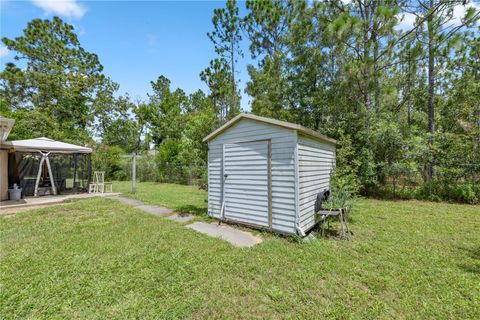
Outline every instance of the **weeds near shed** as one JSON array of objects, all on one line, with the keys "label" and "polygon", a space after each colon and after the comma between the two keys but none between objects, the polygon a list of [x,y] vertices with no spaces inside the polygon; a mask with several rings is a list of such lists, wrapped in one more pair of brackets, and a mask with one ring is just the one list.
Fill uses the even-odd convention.
[{"label": "weeds near shed", "polygon": [[322,205],[323,209],[330,210],[343,208],[347,208],[348,215],[350,215],[353,208],[355,202],[358,198],[356,194],[355,186],[351,184],[351,178],[337,175],[335,171],[332,171],[330,181],[330,194],[328,198]]}]

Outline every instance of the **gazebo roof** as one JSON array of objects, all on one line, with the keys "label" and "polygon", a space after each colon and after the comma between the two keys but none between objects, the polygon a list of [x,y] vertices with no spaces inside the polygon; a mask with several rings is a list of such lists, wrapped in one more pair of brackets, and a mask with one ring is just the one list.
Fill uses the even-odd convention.
[{"label": "gazebo roof", "polygon": [[0,149],[13,149],[14,151],[25,152],[40,152],[38,151],[47,152],[69,154],[82,153],[87,154],[92,152],[91,148],[79,146],[72,144],[62,142],[53,140],[45,137],[40,137],[40,138],[21,140],[6,141],[0,144]]},{"label": "gazebo roof", "polygon": [[0,117],[0,143],[4,142],[7,139],[10,132],[14,124],[15,120],[13,119],[6,118],[2,117]]}]

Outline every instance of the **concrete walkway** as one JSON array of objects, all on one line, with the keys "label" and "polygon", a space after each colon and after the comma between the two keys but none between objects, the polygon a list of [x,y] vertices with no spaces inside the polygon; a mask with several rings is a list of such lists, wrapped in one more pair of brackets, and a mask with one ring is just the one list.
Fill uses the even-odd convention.
[{"label": "concrete walkway", "polygon": [[195,222],[191,224],[186,226],[187,227],[207,235],[225,240],[235,246],[240,247],[251,247],[257,244],[262,242],[262,239],[253,235],[249,232],[239,230],[228,225],[223,224],[219,225],[218,223]]},{"label": "concrete walkway", "polygon": [[194,216],[190,214],[184,213],[176,213],[172,215],[166,217],[167,219],[181,223],[183,223],[188,222],[194,218]]},{"label": "concrete walkway", "polygon": [[[238,247],[250,247],[262,242],[261,238],[255,236],[248,232],[239,230],[230,226],[224,224],[220,225],[217,223],[195,222],[186,226],[186,227],[209,236],[220,238]],[[142,202],[122,196],[111,197],[125,205],[128,205],[157,216],[161,216],[173,221],[184,223],[188,222],[194,218],[194,216],[190,214],[180,213],[175,213],[170,209],[161,206],[147,205]]]},{"label": "concrete walkway", "polygon": [[158,216],[165,216],[170,214],[174,212],[170,209],[164,207],[151,205],[147,205],[142,202],[122,196],[116,196],[111,198],[114,199],[126,205],[132,206],[138,209],[152,214]]},{"label": "concrete walkway", "polygon": [[27,210],[35,208],[45,207],[62,203],[67,200],[74,199],[81,199],[95,197],[109,197],[119,195],[119,193],[79,193],[81,194],[59,195],[55,195],[35,197],[27,197],[23,199],[16,201],[9,200],[0,202],[0,214],[9,214]]},{"label": "concrete walkway", "polygon": [[122,196],[116,196],[112,198],[126,205],[132,206],[138,209],[157,216],[161,216],[173,221],[181,223],[185,223],[193,219],[194,217],[193,215],[184,213],[174,213],[174,211],[165,207],[145,204],[143,202],[133,199]]},{"label": "concrete walkway", "polygon": [[[140,201],[128,198],[123,196],[118,193],[104,193],[102,194],[97,193],[93,194],[82,194],[68,195],[48,196],[35,198],[31,197],[17,201],[4,201],[0,202],[0,215],[5,215],[14,214],[21,211],[61,204],[70,199],[80,199],[94,197],[108,197],[118,201],[125,205],[131,206],[148,213],[181,223],[186,223],[195,218],[194,215],[182,213],[176,213],[172,210],[164,207],[152,205],[148,205]],[[217,223],[195,222],[186,226],[186,227],[209,236],[220,238],[238,247],[250,247],[262,242],[261,238],[255,236],[248,232],[237,229],[225,224],[219,225]]]}]

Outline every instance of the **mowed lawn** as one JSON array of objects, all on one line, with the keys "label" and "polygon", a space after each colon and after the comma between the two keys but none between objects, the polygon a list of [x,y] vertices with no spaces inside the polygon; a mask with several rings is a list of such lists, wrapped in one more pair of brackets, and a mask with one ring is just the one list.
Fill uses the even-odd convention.
[{"label": "mowed lawn", "polygon": [[206,215],[208,206],[207,197],[207,192],[195,186],[189,186],[174,184],[162,184],[150,182],[136,183],[136,194],[131,194],[132,184],[130,181],[117,181],[113,183],[113,192],[120,192],[131,198],[150,204],[162,206],[166,206],[177,211],[187,213],[192,213],[200,215]]},{"label": "mowed lawn", "polygon": [[[98,198],[0,217],[0,318],[98,318],[209,318],[383,318],[478,319],[480,315],[480,207],[415,201],[397,202],[363,200],[358,203],[351,226],[354,233],[350,240],[317,239],[307,243],[299,243],[287,238],[264,234],[265,242],[252,248],[238,249],[219,239],[207,237],[174,222],[147,214],[109,199]],[[192,204],[196,207],[205,206],[206,193],[190,187],[148,184],[139,184],[138,199],[179,208]]]}]

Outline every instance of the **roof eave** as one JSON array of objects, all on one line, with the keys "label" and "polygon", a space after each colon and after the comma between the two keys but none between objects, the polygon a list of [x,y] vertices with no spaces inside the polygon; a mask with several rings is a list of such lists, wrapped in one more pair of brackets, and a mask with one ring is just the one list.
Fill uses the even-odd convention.
[{"label": "roof eave", "polygon": [[207,142],[211,140],[221,133],[222,132],[232,126],[242,118],[246,114],[241,113],[233,118],[223,125],[205,137],[202,141],[203,142]]},{"label": "roof eave", "polygon": [[233,118],[222,126],[211,133],[202,140],[204,142],[208,142],[213,139],[224,131],[232,126],[242,119],[244,118],[269,124],[274,125],[293,130],[296,130],[301,133],[315,139],[334,144],[338,144],[336,140],[323,135],[313,130],[303,126],[274,119],[262,117],[250,114],[242,113]]}]

